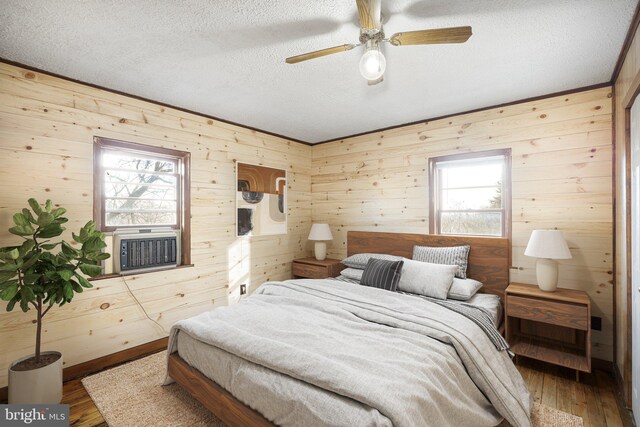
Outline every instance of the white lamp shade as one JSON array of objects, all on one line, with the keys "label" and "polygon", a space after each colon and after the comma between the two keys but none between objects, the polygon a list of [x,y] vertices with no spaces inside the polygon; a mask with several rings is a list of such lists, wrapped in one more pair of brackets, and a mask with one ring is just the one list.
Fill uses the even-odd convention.
[{"label": "white lamp shade", "polygon": [[533,230],[524,254],[527,256],[540,258],[555,259],[571,259],[572,255],[565,240],[560,230]]},{"label": "white lamp shade", "polygon": [[330,228],[328,224],[313,224],[311,228],[308,240],[321,241],[328,241],[333,240],[333,237]]}]

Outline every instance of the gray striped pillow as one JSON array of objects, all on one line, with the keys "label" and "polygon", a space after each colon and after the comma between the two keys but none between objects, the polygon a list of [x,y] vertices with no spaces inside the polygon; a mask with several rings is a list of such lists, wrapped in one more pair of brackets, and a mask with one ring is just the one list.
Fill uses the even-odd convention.
[{"label": "gray striped pillow", "polygon": [[413,260],[437,264],[458,265],[458,270],[455,276],[466,280],[466,273],[468,262],[468,256],[470,248],[470,245],[461,245],[463,246],[444,247],[414,246],[413,255]]},{"label": "gray striped pillow", "polygon": [[382,259],[387,260],[394,261],[401,260],[403,257],[397,256],[384,254],[364,253],[360,253],[349,256],[340,262],[348,267],[364,270],[367,265],[368,261],[372,258]]},{"label": "gray striped pillow", "polygon": [[403,265],[403,261],[391,261],[374,258],[370,258],[364,270],[360,284],[366,286],[374,287],[392,291],[396,291],[401,274],[401,270]]}]

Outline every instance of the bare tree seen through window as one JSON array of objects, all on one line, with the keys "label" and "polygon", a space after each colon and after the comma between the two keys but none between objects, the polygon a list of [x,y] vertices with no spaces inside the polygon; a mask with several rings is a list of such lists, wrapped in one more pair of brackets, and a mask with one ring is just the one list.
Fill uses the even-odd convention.
[{"label": "bare tree seen through window", "polygon": [[115,153],[104,154],[105,216],[107,226],[156,225],[175,225],[177,221],[177,197],[179,177],[177,171],[177,165],[175,161],[140,157]]}]

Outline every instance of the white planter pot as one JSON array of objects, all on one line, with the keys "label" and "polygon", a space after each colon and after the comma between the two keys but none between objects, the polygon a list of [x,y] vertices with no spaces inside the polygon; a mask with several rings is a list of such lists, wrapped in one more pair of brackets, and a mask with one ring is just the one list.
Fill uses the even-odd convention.
[{"label": "white planter pot", "polygon": [[59,404],[62,398],[63,376],[63,363],[62,354],[58,352],[42,352],[41,355],[55,354],[60,356],[58,360],[46,366],[32,370],[20,371],[16,371],[12,369],[16,364],[22,361],[34,356],[34,355],[27,356],[17,360],[10,365],[8,375],[8,404],[26,403],[35,404]]}]

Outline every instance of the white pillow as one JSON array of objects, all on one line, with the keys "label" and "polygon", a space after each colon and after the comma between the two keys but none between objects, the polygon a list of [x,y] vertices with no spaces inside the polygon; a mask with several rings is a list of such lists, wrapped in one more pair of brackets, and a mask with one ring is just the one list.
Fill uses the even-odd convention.
[{"label": "white pillow", "polygon": [[347,269],[342,270],[340,274],[350,279],[359,281],[363,278],[362,277],[364,270],[360,269],[352,268],[345,268]]},{"label": "white pillow", "polygon": [[458,269],[458,265],[453,265],[435,264],[411,260],[405,258],[400,280],[398,284],[398,290],[431,297],[439,299],[446,299],[453,282],[454,277]]},{"label": "white pillow", "polygon": [[461,279],[454,276],[453,282],[447,296],[449,299],[453,299],[457,300],[466,301],[473,297],[483,285],[482,283],[473,279]]},{"label": "white pillow", "polygon": [[342,260],[341,263],[347,266],[352,268],[364,270],[368,263],[369,259],[374,258],[393,261],[397,261],[403,259],[402,257],[398,256],[384,254],[362,253],[358,253],[350,256]]}]

